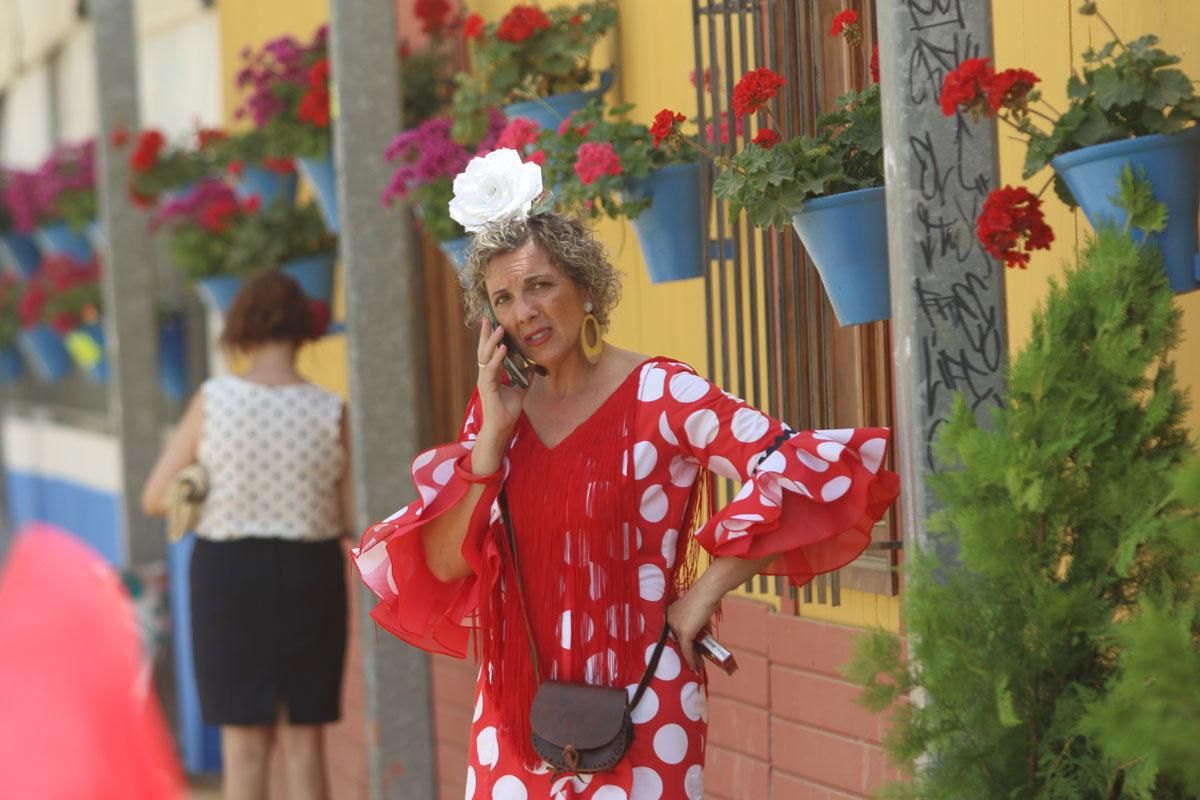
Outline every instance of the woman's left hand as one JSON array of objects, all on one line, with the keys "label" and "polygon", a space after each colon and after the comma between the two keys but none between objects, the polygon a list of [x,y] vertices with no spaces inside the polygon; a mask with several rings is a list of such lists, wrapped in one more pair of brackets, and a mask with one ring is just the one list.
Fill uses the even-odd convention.
[{"label": "woman's left hand", "polygon": [[711,593],[703,583],[697,582],[685,594],[669,606],[667,613],[667,622],[679,643],[681,652],[688,666],[695,671],[699,671],[701,658],[693,643],[709,625],[720,601],[722,595]]}]

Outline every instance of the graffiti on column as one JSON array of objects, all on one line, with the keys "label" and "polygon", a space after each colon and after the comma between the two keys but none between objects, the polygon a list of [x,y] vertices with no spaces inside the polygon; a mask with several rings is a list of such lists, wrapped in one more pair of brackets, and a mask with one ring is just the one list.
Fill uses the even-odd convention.
[{"label": "graffiti on column", "polygon": [[975,235],[975,221],[986,195],[992,190],[992,162],[987,153],[990,142],[975,140],[973,122],[959,114],[955,119],[952,136],[947,136],[946,119],[939,110],[942,78],[964,60],[982,55],[983,47],[973,36],[963,10],[963,0],[906,0],[910,29],[905,37],[906,105],[919,110],[914,118],[929,121],[909,134],[904,156],[916,196],[911,223],[915,228],[918,248],[913,279],[916,302],[926,418],[924,436],[928,469],[936,470],[931,444],[949,413],[954,395],[961,391],[976,413],[985,413],[1004,402],[999,374],[1003,366],[1004,332],[997,282],[1003,279],[998,266],[981,248]]}]

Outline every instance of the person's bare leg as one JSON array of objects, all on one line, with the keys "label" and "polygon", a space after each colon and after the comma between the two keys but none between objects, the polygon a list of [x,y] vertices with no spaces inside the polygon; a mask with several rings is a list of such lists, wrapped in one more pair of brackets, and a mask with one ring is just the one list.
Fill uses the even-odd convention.
[{"label": "person's bare leg", "polygon": [[267,800],[270,758],[274,736],[272,726],[241,726],[229,725],[221,727],[224,795],[225,800]]},{"label": "person's bare leg", "polygon": [[289,800],[326,800],[329,796],[329,786],[324,747],[324,731],[322,725],[291,725],[284,720],[278,729],[281,735]]}]

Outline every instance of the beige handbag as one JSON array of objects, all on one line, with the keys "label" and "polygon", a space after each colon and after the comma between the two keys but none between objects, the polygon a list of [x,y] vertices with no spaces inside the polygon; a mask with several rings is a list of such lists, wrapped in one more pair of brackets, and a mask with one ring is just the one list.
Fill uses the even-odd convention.
[{"label": "beige handbag", "polygon": [[208,492],[208,477],[205,468],[197,462],[180,471],[169,486],[167,496],[167,532],[169,540],[173,542],[179,541],[187,532],[194,529],[199,522],[204,501]]}]

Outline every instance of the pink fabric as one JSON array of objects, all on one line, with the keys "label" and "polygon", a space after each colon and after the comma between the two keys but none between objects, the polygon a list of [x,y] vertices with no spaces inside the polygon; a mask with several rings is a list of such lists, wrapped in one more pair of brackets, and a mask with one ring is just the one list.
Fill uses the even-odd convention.
[{"label": "pink fabric", "polygon": [[132,606],[116,574],[98,554],[74,536],[40,524],[21,531],[13,544],[0,580],[0,797],[48,800],[144,800],[182,797],[184,781],[151,683]]}]

